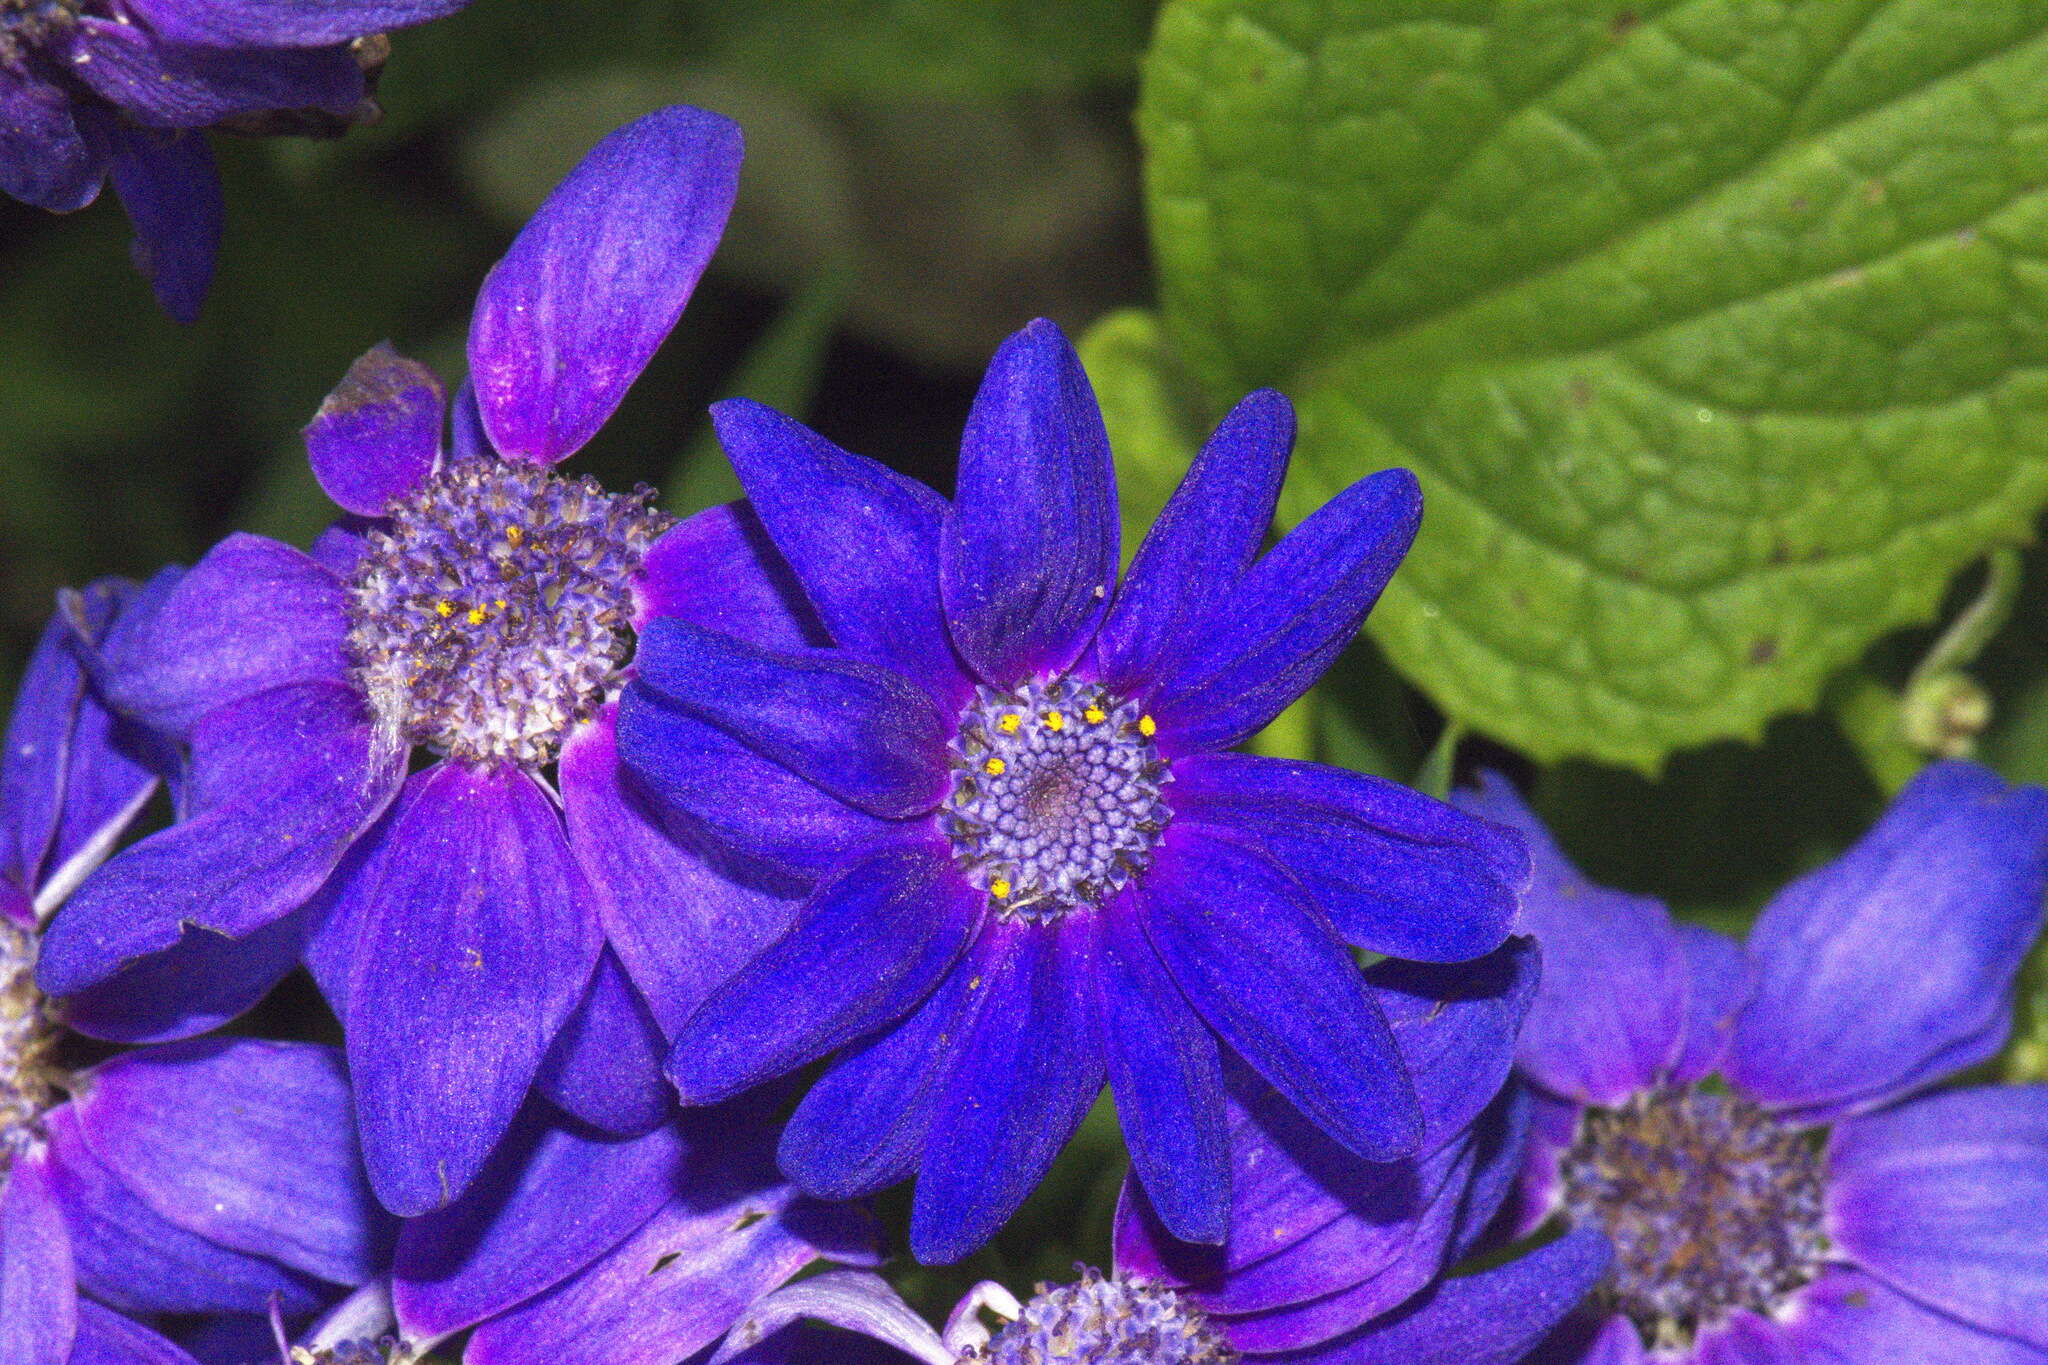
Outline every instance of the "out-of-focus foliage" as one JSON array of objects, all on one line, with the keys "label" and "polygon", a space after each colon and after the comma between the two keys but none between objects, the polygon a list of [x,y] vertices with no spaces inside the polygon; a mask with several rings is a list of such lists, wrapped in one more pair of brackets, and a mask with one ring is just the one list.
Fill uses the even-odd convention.
[{"label": "out-of-focus foliage", "polygon": [[1303,443],[1287,511],[1297,519],[1355,477],[1391,464],[1415,467],[1430,505],[1422,540],[1372,621],[1393,662],[1450,714],[1543,760],[1578,755],[1654,770],[1673,749],[1730,736],[1757,738],[1770,716],[1815,704],[1826,681],[1888,631],[1929,616],[1950,576],[1994,542],[2022,540],[2048,491],[2048,320],[2037,262],[2048,249],[2048,5],[2039,0],[1615,3],[1173,0],[1148,60],[1140,114],[1166,346],[1199,420],[1258,383],[1290,389],[1303,409]]}]

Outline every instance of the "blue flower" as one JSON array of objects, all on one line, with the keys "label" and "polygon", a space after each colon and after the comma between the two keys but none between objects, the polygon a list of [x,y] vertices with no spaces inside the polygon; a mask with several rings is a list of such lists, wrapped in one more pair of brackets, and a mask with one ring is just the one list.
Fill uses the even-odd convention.
[{"label": "blue flower", "polygon": [[1383,1161],[1415,1150],[1422,1117],[1382,1012],[1358,975],[1346,942],[1402,958],[1463,961],[1503,941],[1527,862],[1516,837],[1393,784],[1319,765],[1227,754],[1295,699],[1349,641],[1412,539],[1421,510],[1414,478],[1395,470],[1360,481],[1259,557],[1292,441],[1292,413],[1279,394],[1255,393],[1221,424],[1117,586],[1117,519],[1110,449],[1086,376],[1058,328],[1038,321],[1005,343],[992,363],[968,423],[954,503],[743,399],[713,409],[720,435],[762,520],[836,647],[775,650],[678,618],[651,622],[621,712],[621,753],[653,792],[745,854],[806,876],[817,886],[787,932],[697,1012],[674,1041],[668,1071],[687,1103],[712,1101],[844,1049],[797,1110],[780,1145],[784,1170],[814,1194],[853,1198],[918,1172],[910,1244],[921,1259],[949,1262],[984,1242],[1033,1187],[1107,1078],[1145,1187],[1170,1228],[1192,1241],[1223,1236],[1229,1200],[1222,1056],[1235,1052],[1348,1149]]},{"label": "blue flower", "polygon": [[90,204],[109,174],[138,234],[134,253],[164,309],[183,322],[195,319],[212,274],[223,217],[218,177],[203,130],[216,125],[259,127],[275,116],[323,118],[339,127],[363,116],[367,91],[361,40],[455,12],[469,0],[101,0],[0,0],[0,190],[23,202],[64,213]]},{"label": "blue flower", "polygon": [[[145,1049],[78,1070],[65,1062],[64,1021],[33,982],[39,927],[127,828],[158,786],[153,745],[109,710],[84,665],[84,653],[148,618],[154,594],[108,579],[66,598],[30,660],[0,754],[0,1362],[49,1365],[75,1360],[173,1359],[173,1347],[119,1313],[263,1312],[273,1297],[299,1315],[374,1274],[392,1233],[363,1178],[340,1055],[315,1045],[219,1040]],[[106,1013],[110,1002],[93,992],[72,1002],[87,1019]]]},{"label": "blue flower", "polygon": [[1920,775],[1862,841],[1837,861],[1787,886],[1763,912],[1744,945],[1672,919],[1660,904],[1587,884],[1504,782],[1492,778],[1466,804],[1527,834],[1538,872],[1522,921],[1544,946],[1545,975],[1517,1054],[1538,1110],[1523,1183],[1521,1226],[1551,1217],[1613,1238],[1617,1259],[1596,1313],[1551,1344],[1544,1360],[1622,1365],[1632,1362],[1826,1361],[1865,1365],[1904,1360],[2029,1365],[2048,1363],[2048,1087],[1979,1087],[1920,1094],[1998,1052],[2009,1029],[2012,978],[2041,925],[2048,874],[2048,795],[1963,763],[1938,763]]},{"label": "blue flower", "polygon": [[[1264,1083],[1240,1068],[1230,1077],[1229,1126],[1234,1197],[1229,1228],[1220,1247],[1182,1244],[1164,1230],[1137,1178],[1127,1183],[1116,1223],[1114,1276],[1085,1270],[1076,1284],[1046,1286],[1024,1305],[993,1283],[977,1287],[955,1310],[942,1337],[921,1322],[879,1280],[852,1272],[834,1272],[769,1295],[736,1326],[721,1357],[758,1345],[769,1359],[826,1361],[840,1358],[832,1349],[806,1349],[796,1323],[809,1317],[853,1329],[935,1365],[1225,1365],[1271,1359],[1310,1365],[1503,1365],[1520,1359],[1578,1304],[1612,1259],[1604,1236],[1582,1231],[1475,1275],[1445,1278],[1444,1268],[1479,1248],[1520,1167],[1530,1100],[1517,1087],[1506,1090],[1517,1029],[1536,987],[1536,953],[1526,940],[1519,940],[1466,967],[1383,963],[1368,971],[1369,988],[1387,1013],[1427,1117],[1418,1155],[1394,1163],[1370,1164],[1330,1142]],[[985,1310],[1004,1322],[992,1336],[981,1320]]]},{"label": "blue flower", "polygon": [[[741,159],[738,130],[719,116],[680,107],[652,114],[602,141],[541,209],[483,285],[469,343],[470,379],[444,452],[442,387],[428,370],[381,347],[357,364],[306,432],[314,474],[347,515],[307,553],[257,536],[232,535],[167,590],[147,629],[105,650],[113,702],[186,746],[190,766],[177,823],[124,851],[84,884],[49,931],[39,975],[45,990],[65,996],[138,971],[212,992],[220,1007],[195,1014],[176,990],[132,996],[127,1013],[93,1020],[94,1032],[125,1041],[184,1036],[254,1002],[303,956],[344,1025],[371,1178],[389,1208],[409,1217],[446,1204],[467,1187],[535,1083],[581,1118],[613,1132],[643,1132],[664,1121],[672,1101],[660,1076],[661,1032],[787,916],[786,900],[733,882],[681,847],[618,781],[611,720],[635,622],[654,611],[693,612],[781,642],[801,630],[759,564],[744,515],[720,508],[674,527],[638,493],[618,495],[550,470],[597,431],[674,323],[724,228]],[[439,758],[407,776],[416,747]]]}]

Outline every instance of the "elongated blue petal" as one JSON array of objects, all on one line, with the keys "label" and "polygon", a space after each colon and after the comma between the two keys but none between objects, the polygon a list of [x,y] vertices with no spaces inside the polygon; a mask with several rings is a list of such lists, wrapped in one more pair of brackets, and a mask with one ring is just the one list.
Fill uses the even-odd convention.
[{"label": "elongated blue petal", "polygon": [[253,59],[250,53],[165,41],[134,24],[81,15],[66,47],[72,71],[89,87],[143,126],[196,130],[235,116],[279,109],[320,109],[342,117],[354,110],[366,93],[362,68],[344,46],[267,53]]},{"label": "elongated blue petal", "polygon": [[78,1334],[67,1365],[198,1365],[192,1355],[154,1331],[97,1305],[88,1299],[79,1303]]},{"label": "elongated blue petal", "polygon": [[1518,937],[1478,961],[1452,965],[1425,964],[1386,960],[1374,964],[1365,973],[1373,997],[1387,1019],[1422,1106],[1425,1126],[1424,1153],[1446,1144],[1474,1123],[1501,1090],[1513,1065],[1517,1037],[1537,995],[1542,973],[1540,953],[1532,940]]},{"label": "elongated blue petal", "polygon": [[985,898],[962,880],[944,849],[922,843],[889,848],[849,867],[844,874],[820,887],[798,912],[789,930],[769,946],[689,1019],[674,1040],[667,1071],[687,1104],[714,1102],[805,1064],[909,1013],[938,983],[975,935]]},{"label": "elongated blue petal", "polygon": [[104,136],[115,149],[108,167],[118,197],[135,230],[130,252],[138,269],[145,275],[160,306],[176,321],[195,322],[213,277],[225,210],[218,171],[206,134],[195,130],[169,132],[130,126],[110,117],[102,121]]},{"label": "elongated blue petal", "polygon": [[410,1217],[447,1204],[465,1189],[517,1111],[550,1041],[583,995],[603,941],[589,893],[570,853],[557,811],[530,777],[508,764],[477,769],[446,761],[410,779],[421,789],[396,830],[363,916],[350,977],[348,1053],[371,1180],[386,1208]]},{"label": "elongated blue petal", "polygon": [[304,47],[346,43],[352,39],[421,23],[460,10],[469,0],[327,0],[316,6],[296,0],[134,0],[130,7],[143,16],[155,32],[171,40],[223,47]]},{"label": "elongated blue petal", "polygon": [[1086,924],[1043,926],[1013,923],[987,929],[998,951],[982,988],[989,995],[954,1058],[945,1089],[951,1103],[946,1119],[929,1127],[913,1203],[910,1240],[913,1252],[928,1265],[954,1262],[988,1241],[1038,1183],[1103,1086],[1105,1076],[1094,992],[1094,934]]},{"label": "elongated blue petal", "polygon": [[1983,1332],[1898,1292],[1878,1278],[1853,1269],[1832,1267],[1799,1294],[1797,1311],[1782,1327],[1793,1361],[1916,1362],[1967,1365],[2048,1365],[2048,1352],[2019,1338]]},{"label": "elongated blue petal", "polygon": [[480,290],[469,339],[470,370],[483,423],[496,450],[514,459],[553,464],[581,447],[609,417],[678,319],[721,236],[735,196],[742,151],[738,125],[705,110],[675,106],[647,115],[601,140],[529,221]]},{"label": "elongated blue petal", "polygon": [[710,1364],[721,1365],[792,1324],[805,1319],[829,1323],[894,1347],[929,1365],[955,1365],[956,1355],[883,1278],[868,1272],[836,1269],[763,1296],[734,1325]]},{"label": "elongated blue petal", "polygon": [[616,955],[608,948],[601,952],[585,996],[556,1036],[535,1078],[539,1090],[564,1110],[605,1133],[624,1135],[644,1133],[668,1120],[673,1106],[671,1092],[660,1070],[667,1048],[665,1037]]},{"label": "elongated blue petal", "polygon": [[90,204],[99,192],[105,172],[105,156],[91,147],[75,120],[70,95],[31,73],[14,65],[0,64],[0,192],[25,203],[63,213]]},{"label": "elongated blue petal", "polygon": [[1902,792],[1884,818],[1841,859],[1787,886],[1764,911],[1750,934],[1748,952],[1756,970],[1756,992],[1737,1020],[1725,1067],[1732,1083],[1768,1104],[1805,1109],[1870,1106],[1934,1079],[1920,1065],[1932,1056],[1980,1034],[1998,1017],[2024,954],[2041,929],[2048,876],[2048,791],[2009,787],[1987,769],[1959,762],[1931,765]]},{"label": "elongated blue petal", "polygon": [[376,346],[356,361],[340,384],[328,395],[304,433],[312,470],[325,493],[341,508],[368,518],[382,515],[394,500],[412,491],[432,473],[439,456],[447,401],[440,381],[429,368],[396,352],[388,344]]},{"label": "elongated blue petal", "polygon": [[789,650],[830,643],[795,576],[751,508],[744,502],[708,507],[670,528],[647,550],[634,583],[637,630],[660,616],[670,616],[762,646]]},{"label": "elongated blue petal", "polygon": [[1294,440],[1294,412],[1287,398],[1271,390],[1260,390],[1240,401],[1209,438],[1145,538],[1117,592],[1094,643],[1097,680],[1121,692],[1135,692],[1166,675],[1196,645],[1215,605],[1228,595],[1258,553],[1270,524]]},{"label": "elongated blue petal", "polygon": [[1668,1073],[1673,1084],[1690,1084],[1718,1070],[1729,1046],[1736,1018],[1754,991],[1754,969],[1741,945],[1724,935],[1696,925],[1679,924],[1675,927],[1687,964],[1686,1019],[1679,1056]]},{"label": "elongated blue petal", "polygon": [[1227,748],[1256,732],[1309,688],[1352,639],[1413,540],[1421,518],[1421,493],[1412,473],[1388,470],[1356,483],[1307,518],[1246,572],[1228,595],[1214,603],[1199,644],[1168,675],[1158,678],[1146,699],[1160,729],[1161,741],[1178,753]]},{"label": "elongated blue petal", "polygon": [[45,1365],[68,1358],[77,1324],[78,1306],[70,1241],[50,1178],[47,1153],[31,1151],[15,1158],[5,1182],[0,1184],[0,1365]]},{"label": "elongated blue petal", "polygon": [[1054,324],[1041,318],[1007,340],[990,363],[963,436],[955,500],[941,538],[941,583],[954,642],[963,658],[991,685],[1010,686],[1033,674],[1060,672],[1080,657],[1105,609],[1118,565],[1118,523],[1112,455],[1096,399],[1072,346]]}]

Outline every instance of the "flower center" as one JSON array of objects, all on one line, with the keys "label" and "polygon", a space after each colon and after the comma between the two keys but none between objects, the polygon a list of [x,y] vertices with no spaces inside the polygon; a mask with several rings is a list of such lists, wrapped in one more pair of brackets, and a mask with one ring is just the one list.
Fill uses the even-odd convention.
[{"label": "flower center", "polygon": [[0,0],[0,63],[15,64],[49,37],[76,23],[80,0]]},{"label": "flower center", "polygon": [[550,762],[565,732],[592,713],[616,685],[630,648],[631,582],[646,551],[673,520],[646,506],[652,489],[614,496],[588,477],[569,481],[537,467],[485,457],[451,465],[387,509],[387,525],[373,532],[352,584],[350,648],[357,678],[383,731],[395,743],[421,744],[469,762],[504,759],[535,769]]},{"label": "flower center", "polygon": [[1701,1326],[1711,1326],[1738,1308],[1767,1313],[1817,1274],[1828,1246],[1823,1227],[1823,1155],[1813,1129],[1791,1126],[1736,1096],[1694,1090],[1641,1093],[1618,1110],[1587,1109],[1561,1165],[1564,1209],[1574,1223],[1603,1228],[1617,1249],[1609,1292],[1615,1307],[1635,1321],[1652,1347],[1684,1347]]},{"label": "flower center", "polygon": [[32,933],[0,918],[0,1187],[15,1160],[43,1140],[42,1117],[61,1100],[53,1057],[58,1031],[51,1009],[34,982],[35,939]]},{"label": "flower center", "polygon": [[1029,683],[1005,693],[981,686],[964,713],[953,747],[954,783],[944,805],[944,823],[964,872],[1006,916],[1038,923],[1053,922],[1078,905],[1097,905],[1144,869],[1170,812],[1161,793],[1171,774],[1153,742],[1151,718],[1094,683],[1058,679]]},{"label": "flower center", "polygon": [[1233,1365],[1241,1358],[1195,1304],[1172,1291],[1140,1280],[1112,1280],[1089,1268],[1078,1283],[1056,1287],[1041,1284],[1018,1318],[1001,1329],[986,1346],[967,1352],[960,1361],[989,1365]]}]

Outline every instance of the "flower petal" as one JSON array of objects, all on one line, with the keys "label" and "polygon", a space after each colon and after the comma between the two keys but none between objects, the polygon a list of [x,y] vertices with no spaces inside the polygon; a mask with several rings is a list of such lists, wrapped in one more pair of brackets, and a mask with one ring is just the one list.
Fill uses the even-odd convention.
[{"label": "flower petal", "polygon": [[901,824],[860,811],[779,763],[764,758],[715,727],[684,713],[637,682],[628,685],[618,707],[618,749],[636,787],[683,824],[693,837],[709,841],[776,872],[788,892],[841,869],[848,861],[901,836]]},{"label": "flower petal", "polygon": [[345,46],[250,53],[169,41],[131,22],[102,19],[89,14],[78,17],[64,55],[75,77],[139,124],[162,128],[201,129],[235,116],[281,109],[317,109],[346,116],[360,103],[366,90],[362,68]]},{"label": "flower petal", "polygon": [[441,382],[430,369],[381,343],[356,360],[340,384],[329,394],[304,432],[312,471],[328,497],[345,510],[366,517],[383,516],[393,501],[412,491],[431,474],[439,457],[446,402]]},{"label": "flower petal", "polygon": [[1433,1150],[1461,1135],[1494,1100],[1509,1077],[1520,1027],[1533,1003],[1541,976],[1540,955],[1532,939],[1516,938],[1478,961],[1447,966],[1382,960],[1364,972],[1374,1000],[1392,1028],[1396,1046],[1413,1081],[1424,1115],[1423,1153]]},{"label": "flower petal", "polygon": [[1803,1290],[1782,1328],[1795,1362],[1822,1361],[1834,1365],[2048,1365],[2048,1352],[2015,1338],[1980,1332],[1894,1291],[1877,1278],[1849,1269],[1831,1269]]},{"label": "flower petal", "polygon": [[[943,797],[950,782],[946,746],[949,724],[922,690],[894,670],[821,652],[798,654],[767,650],[669,618],[654,621],[640,639],[638,689],[654,693],[656,699],[717,727],[760,754],[788,768],[835,797],[873,815],[899,819],[931,810]],[[627,758],[635,762],[629,728]]]},{"label": "flower petal", "polygon": [[1613,1254],[1604,1236],[1581,1230],[1482,1274],[1441,1280],[1431,1292],[1417,1297],[1398,1312],[1367,1326],[1354,1336],[1322,1348],[1315,1357],[1320,1365],[1506,1365],[1518,1361],[1584,1298],[1607,1268]]},{"label": "flower petal", "polygon": [[1590,1104],[1615,1104],[1634,1091],[1654,1085],[1677,1056],[1685,1027],[1687,958],[1668,911],[1658,902],[1592,885],[1569,861],[1505,778],[1488,772],[1480,789],[1459,792],[1458,803],[1469,811],[1519,831],[1527,842],[1535,873],[1522,905],[1520,929],[1537,937],[1542,955],[1542,981],[1521,1036],[1518,1061],[1531,1078],[1555,1094]]},{"label": "flower petal", "polygon": [[1877,826],[1837,861],[1790,884],[1767,906],[1750,934],[1748,951],[1757,973],[1757,993],[1738,1017],[1725,1069],[1732,1084],[1767,1103],[1786,1108],[1835,1109],[1876,1104],[1901,1094],[1901,1082],[1931,1055],[1982,1032],[2003,1004],[2024,954],[2042,927],[2044,888],[2048,888],[2048,791],[2009,787],[1987,769],[1959,762],[1930,765],[1903,791]]},{"label": "flower petal", "polygon": [[797,422],[749,399],[732,399],[711,409],[719,437],[755,508],[801,580],[833,642],[857,657],[888,665],[921,682],[949,709],[963,705],[972,687],[952,649],[939,588],[939,555],[946,504],[934,491],[869,459],[846,452]]},{"label": "flower petal", "polygon": [[583,995],[603,941],[589,893],[569,851],[559,815],[533,779],[507,764],[475,769],[446,761],[409,779],[420,791],[395,830],[364,911],[350,978],[348,1053],[371,1180],[385,1206],[409,1218],[446,1204],[467,1186],[517,1111],[550,1041]]},{"label": "flower petal", "polygon": [[58,212],[72,211],[90,204],[99,192],[106,168],[105,157],[92,148],[74,120],[71,96],[26,71],[0,63],[0,192],[30,205]]},{"label": "flower petal", "polygon": [[671,527],[645,553],[634,585],[637,611],[635,628],[643,631],[654,618],[670,616],[756,644],[777,649],[796,649],[830,643],[810,603],[752,508],[742,502],[708,507]]},{"label": "flower petal", "polygon": [[894,1347],[930,1365],[955,1365],[955,1355],[928,1324],[877,1274],[854,1270],[834,1270],[776,1291],[755,1302],[731,1329],[709,1365],[721,1365],[790,1324],[806,1319],[822,1321]]},{"label": "flower petal", "polygon": [[1746,1311],[1738,1311],[1713,1329],[1702,1331],[1695,1339],[1696,1365],[1804,1365],[1778,1324]]},{"label": "flower petal", "polygon": [[318,5],[307,5],[301,0],[129,0],[128,7],[141,15],[156,33],[171,40],[226,48],[309,47],[345,43],[356,38],[410,26],[456,12],[469,0],[324,0]]},{"label": "flower petal", "polygon": [[404,1224],[393,1269],[393,1297],[404,1333],[415,1339],[448,1335],[508,1310],[576,1275],[637,1230],[671,1198],[684,1169],[686,1149],[679,1129],[665,1125],[633,1139],[603,1138],[548,1115],[543,1106],[530,1105],[470,1188],[452,1204]]},{"label": "flower petal", "polygon": [[1197,643],[1216,603],[1231,591],[1260,550],[1269,527],[1294,441],[1295,419],[1291,402],[1274,390],[1259,390],[1242,399],[1215,429],[1145,537],[1104,618],[1094,643],[1095,677],[1116,691],[1131,692],[1168,673]]},{"label": "flower petal", "polygon": [[1529,874],[1529,858],[1517,833],[1382,779],[1320,764],[1237,754],[1200,754],[1177,761],[1168,798],[1176,813],[1253,845],[1299,880],[1347,941],[1401,959],[1460,962],[1491,952],[1506,938]]},{"label": "flower petal", "polygon": [[402,768],[398,755],[380,757],[357,696],[344,688],[323,684],[276,689],[211,713],[194,731],[186,819],[127,848],[84,882],[46,932],[37,978],[51,994],[68,994],[103,981],[124,964],[175,946],[189,923],[238,939],[255,933],[302,904],[322,885],[354,839],[373,823],[393,796]]},{"label": "flower petal", "polygon": [[950,1264],[987,1242],[1036,1186],[1103,1087],[1105,1072],[1094,995],[1094,933],[1087,923],[1040,926],[1014,923],[990,926],[991,970],[982,987],[988,997],[954,1056],[943,1090],[950,1102],[946,1121],[929,1126],[911,1210],[910,1246],[925,1264]]},{"label": "flower petal", "polygon": [[538,210],[481,286],[467,348],[478,405],[493,445],[507,457],[550,465],[579,449],[603,424],[671,330],[720,239],[736,193],[742,146],[738,125],[709,111],[674,105],[645,116],[601,140]]},{"label": "flower petal", "polygon": [[106,1041],[128,1043],[168,1042],[208,1032],[236,1018],[257,1004],[298,965],[311,931],[312,919],[304,906],[238,939],[187,924],[172,947],[136,960],[93,985],[63,999],[64,1024],[73,1031]]},{"label": "flower petal", "polygon": [[1668,1073],[1671,1084],[1691,1084],[1718,1070],[1727,1050],[1737,1017],[1755,990],[1754,972],[1742,946],[1727,936],[1696,925],[1679,923],[1674,927],[1687,963],[1687,1009],[1679,1055]]},{"label": "flower petal", "polygon": [[963,436],[955,499],[942,532],[940,577],[947,617],[959,653],[987,682],[1000,687],[1070,667],[1089,643],[1116,579],[1119,528],[1112,457],[1096,398],[1074,350],[1056,325],[1040,318],[1002,343],[985,374]]},{"label": "flower petal", "polygon": [[1175,754],[1227,748],[1255,733],[1308,689],[1352,639],[1413,540],[1421,518],[1421,493],[1412,473],[1395,468],[1357,482],[1308,517],[1245,573],[1200,626],[1201,641],[1145,697],[1165,745]]},{"label": "flower petal", "polygon": [[239,533],[227,537],[175,584],[135,632],[115,632],[106,645],[108,689],[114,705],[154,728],[182,738],[206,712],[264,691],[304,683],[344,684],[348,676],[346,590],[340,579],[301,552],[268,538]]},{"label": "flower petal", "polygon": [[77,1339],[66,1365],[197,1365],[193,1357],[184,1350],[155,1332],[85,1299],[79,1305]]},{"label": "flower petal", "polygon": [[660,1070],[667,1048],[661,1029],[611,949],[602,950],[585,996],[557,1034],[536,1075],[538,1089],[562,1109],[601,1131],[621,1135],[643,1134],[668,1120],[672,1109],[672,1094]]},{"label": "flower petal", "polygon": [[721,873],[683,832],[666,829],[638,791],[626,786],[618,763],[613,709],[606,708],[588,725],[578,728],[563,746],[558,772],[569,842],[593,890],[608,942],[664,1032],[675,1032],[706,998],[788,925],[798,903]]},{"label": "flower petal", "polygon": [[1325,919],[1294,882],[1261,855],[1178,821],[1171,825],[1133,899],[1149,938],[1190,1002],[1217,1034],[1325,1131],[1366,1160],[1390,1160],[1415,1151],[1423,1126],[1415,1095],[1387,1024],[1356,966]]},{"label": "flower petal", "polygon": [[463,1358],[470,1365],[555,1365],[564,1360],[602,1360],[608,1365],[672,1365],[715,1341],[759,1296],[776,1287],[818,1255],[793,1220],[795,1193],[785,1185],[672,1201],[630,1237],[579,1275],[540,1298],[478,1327]]},{"label": "flower petal", "polygon": [[189,324],[196,320],[212,279],[222,231],[224,209],[218,170],[205,133],[196,130],[167,132],[131,126],[111,118],[103,121],[114,150],[109,166],[115,191],[136,233],[130,249],[137,268],[148,278],[159,305],[175,320]]},{"label": "flower petal", "polygon": [[0,1181],[0,1365],[46,1365],[68,1359],[77,1325],[78,1306],[69,1236],[51,1183],[47,1154],[31,1151],[15,1158],[7,1177]]},{"label": "flower petal", "polygon": [[339,1052],[318,1045],[241,1039],[210,1039],[122,1055],[94,1069],[91,1083],[71,1105],[85,1142],[102,1165],[163,1219],[220,1246],[275,1261],[332,1283],[359,1284],[377,1274],[392,1229],[368,1190],[354,1129],[350,1094]]},{"label": "flower petal", "polygon": [[927,996],[975,936],[985,898],[962,880],[942,848],[921,844],[884,849],[824,885],[799,909],[791,926],[700,1008],[678,1031],[667,1070],[686,1104],[710,1103],[792,1070],[907,1014]]},{"label": "flower petal", "polygon": [[1129,906],[1113,902],[1104,910],[1096,987],[1111,1088],[1137,1180],[1166,1229],[1183,1242],[1222,1242],[1229,1225],[1230,1161],[1221,1061],[1215,1037],[1187,1003],[1163,967]]},{"label": "flower petal", "polygon": [[2048,1351],[2048,1085],[1957,1090],[1842,1123],[1833,1130],[1830,1147],[1829,1218],[1831,1237],[1854,1262],[1915,1299],[1985,1330],[2018,1338]]},{"label": "flower petal", "polygon": [[989,994],[979,986],[988,976],[997,949],[985,936],[971,947],[932,993],[908,1018],[848,1048],[809,1090],[785,1126],[777,1152],[780,1168],[810,1194],[829,1199],[860,1199],[906,1177],[915,1169],[952,1061]]},{"label": "flower petal", "polygon": [[306,1312],[318,1302],[305,1281],[273,1261],[228,1249],[163,1219],[100,1163],[84,1140],[71,1107],[62,1106],[48,1114],[50,1189],[63,1213],[80,1288],[123,1312],[263,1312],[276,1294],[289,1314]]}]

